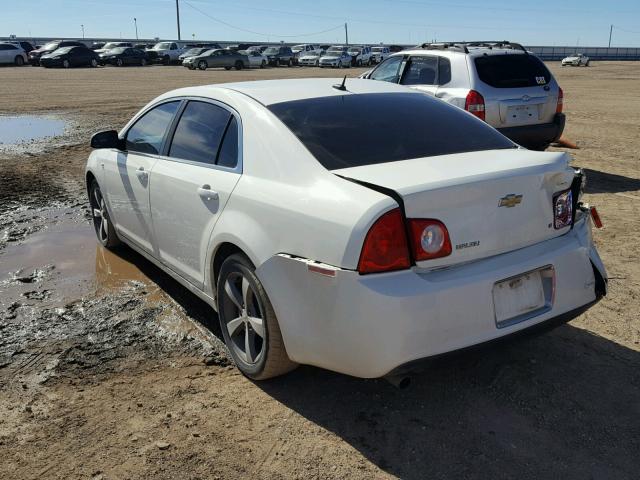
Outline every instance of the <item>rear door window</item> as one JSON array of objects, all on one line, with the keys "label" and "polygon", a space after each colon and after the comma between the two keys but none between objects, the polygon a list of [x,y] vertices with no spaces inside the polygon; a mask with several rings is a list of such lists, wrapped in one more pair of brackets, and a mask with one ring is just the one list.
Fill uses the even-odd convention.
[{"label": "rear door window", "polygon": [[215,164],[221,142],[231,116],[229,111],[219,106],[209,103],[194,101],[190,101],[180,117],[173,138],[168,156],[201,163]]},{"label": "rear door window", "polygon": [[527,54],[505,54],[503,55],[490,55],[477,57],[474,61],[478,75],[481,81],[488,85],[497,88],[518,88],[547,85],[551,79],[551,75],[549,71],[543,63],[536,56]]},{"label": "rear door window", "polygon": [[228,168],[235,168],[238,163],[238,144],[239,140],[238,135],[238,124],[236,118],[232,115],[229,121],[225,135],[221,145],[216,164]]},{"label": "rear door window", "polygon": [[126,135],[126,148],[128,151],[154,154],[160,154],[165,136],[180,103],[179,101],[175,101],[162,104],[152,109],[143,115],[128,131]]},{"label": "rear door window", "polygon": [[[267,106],[297,137],[323,166],[329,170],[434,156],[474,151],[515,148],[516,145],[484,122],[453,106],[424,94],[417,93],[383,93],[338,95],[285,102]],[[353,139],[372,139],[362,143]]]}]

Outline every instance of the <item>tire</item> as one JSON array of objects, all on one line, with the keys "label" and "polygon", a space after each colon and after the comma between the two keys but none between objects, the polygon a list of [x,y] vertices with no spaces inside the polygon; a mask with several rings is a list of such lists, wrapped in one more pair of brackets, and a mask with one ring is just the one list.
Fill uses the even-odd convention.
[{"label": "tire", "polygon": [[147,60],[143,58],[142,58],[140,62],[140,66],[144,67],[145,66],[147,65]]},{"label": "tire", "polygon": [[589,60],[585,63],[585,67],[589,67],[590,65],[590,61]]},{"label": "tire", "polygon": [[362,65],[362,60],[360,59],[356,61],[356,65],[357,67],[361,67]]},{"label": "tire", "polygon": [[266,61],[264,60],[262,60],[260,67],[262,69],[264,69],[266,66]]},{"label": "tire", "polygon": [[121,67],[125,64],[124,63],[122,59],[121,58],[117,58],[116,61],[116,66]]},{"label": "tire", "polygon": [[14,60],[14,64],[17,66],[23,66],[25,62],[23,57],[21,55],[17,55]]},{"label": "tire", "polygon": [[92,59],[91,59],[90,63],[90,67],[94,68],[98,66],[98,61],[94,58]]},{"label": "tire", "polygon": [[95,179],[91,182],[89,198],[92,218],[95,232],[99,242],[106,248],[113,249],[121,244],[111,221],[99,185]]},{"label": "tire", "polygon": [[171,58],[167,55],[168,56],[164,56],[162,60],[162,63],[166,66],[170,65],[171,61]]},{"label": "tire", "polygon": [[218,313],[224,340],[238,369],[246,376],[255,380],[262,380],[285,374],[297,367],[288,357],[275,313],[262,284],[255,274],[255,269],[247,257],[241,254],[234,254],[225,259],[221,266],[217,284]]},{"label": "tire", "polygon": [[201,60],[198,64],[198,69],[202,70],[203,71],[207,69],[208,65],[206,61],[205,60]]},{"label": "tire", "polygon": [[235,69],[238,70],[238,71],[243,69],[244,67],[244,65],[242,61],[236,61],[235,65]]},{"label": "tire", "polygon": [[342,61],[340,60],[337,65],[337,68],[340,69],[343,67]]},{"label": "tire", "polygon": [[67,69],[70,68],[70,64],[69,60],[65,59],[66,60],[63,60],[62,64],[63,68]]},{"label": "tire", "polygon": [[223,68],[226,68],[224,69],[228,71],[231,70],[232,67],[227,66]]}]

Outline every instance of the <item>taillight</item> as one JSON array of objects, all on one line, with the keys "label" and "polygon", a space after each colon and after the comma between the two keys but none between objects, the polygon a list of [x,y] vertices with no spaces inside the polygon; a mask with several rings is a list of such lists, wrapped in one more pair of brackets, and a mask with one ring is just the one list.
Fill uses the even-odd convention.
[{"label": "taillight", "polygon": [[563,192],[557,193],[553,198],[554,220],[554,229],[560,229],[571,225],[573,216],[573,196],[570,189]]},{"label": "taillight", "polygon": [[556,113],[562,113],[563,109],[563,92],[562,88],[559,87],[558,90],[558,98],[557,102]]},{"label": "taillight", "polygon": [[412,249],[415,260],[420,261],[443,257],[450,255],[452,250],[450,238],[446,227],[441,221],[430,219],[412,219],[409,221],[412,244]]},{"label": "taillight", "polygon": [[402,213],[398,207],[382,215],[371,227],[365,239],[358,265],[358,271],[362,274],[397,270],[409,268],[410,264],[409,253]]},{"label": "taillight", "polygon": [[468,94],[465,101],[465,110],[466,110],[481,119],[485,121],[485,104],[483,96],[478,92],[472,89]]}]

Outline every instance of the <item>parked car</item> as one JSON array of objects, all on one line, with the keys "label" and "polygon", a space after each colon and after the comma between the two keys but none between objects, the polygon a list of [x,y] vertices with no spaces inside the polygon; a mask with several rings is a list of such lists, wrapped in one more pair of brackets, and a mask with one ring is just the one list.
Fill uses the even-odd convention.
[{"label": "parked car", "polygon": [[85,46],[69,46],[59,48],[52,52],[40,57],[40,64],[44,67],[48,68],[53,67],[60,67],[67,68],[84,66],[97,67],[100,62],[100,58],[98,54]]},{"label": "parked car", "polygon": [[201,55],[186,58],[183,62],[183,66],[193,70],[197,68],[201,70],[205,70],[209,68],[223,67],[227,70],[234,68],[240,70],[250,65],[248,57],[236,51],[225,49],[215,49],[207,51]]},{"label": "parked car", "polygon": [[109,50],[100,55],[100,63],[103,65],[109,64],[121,67],[121,66],[132,65],[146,66],[149,62],[148,56],[145,51],[130,47],[118,47]]},{"label": "parked car", "polygon": [[33,50],[35,49],[31,43],[27,41],[0,41],[0,43],[8,43],[19,47],[23,49],[27,54]]},{"label": "parked car", "polygon": [[294,64],[298,64],[298,60],[300,57],[311,53],[318,52],[322,49],[317,45],[311,44],[302,44],[298,45],[291,46],[291,49],[294,55],[293,60],[294,60]]},{"label": "parked car", "polygon": [[0,43],[0,63],[5,64],[13,64],[17,66],[23,66],[27,62],[28,58],[27,54],[23,48],[19,46],[13,44],[7,43]]},{"label": "parked car", "polygon": [[260,45],[256,46],[252,46],[246,49],[246,51],[258,51],[261,53],[263,53],[266,49],[270,47],[269,45]]},{"label": "parked car", "polygon": [[263,53],[267,57],[269,65],[277,66],[281,66],[285,65],[291,67],[293,64],[293,58],[294,54],[290,47],[286,46],[275,46],[266,48]]},{"label": "parked car", "polygon": [[77,46],[81,47],[85,47],[84,43],[76,41],[62,40],[57,40],[48,43],[29,52],[28,57],[29,61],[31,65],[36,66],[40,65],[40,57],[51,53],[59,48],[66,47]]},{"label": "parked car", "polygon": [[322,55],[319,61],[319,65],[322,69],[324,67],[343,68],[349,68],[351,65],[352,58],[348,51],[348,46],[331,46],[324,55]]},{"label": "parked car", "polygon": [[173,62],[178,62],[180,55],[184,53],[189,48],[186,48],[184,43],[174,42],[158,42],[150,49],[146,51],[149,56],[149,59],[153,62],[158,62],[168,66]]},{"label": "parked car", "polygon": [[245,50],[241,50],[237,53],[247,56],[250,67],[264,68],[268,65],[268,61],[267,57],[257,50],[251,50],[253,51]]},{"label": "parked car", "polygon": [[[362,378],[397,374],[425,358],[558,325],[581,314],[607,293],[607,274],[591,237],[590,212],[580,201],[584,174],[570,167],[570,156],[562,152],[534,152],[521,148],[477,118],[427,95],[392,83],[347,79],[345,91],[335,84],[342,79],[297,79],[188,87],[163,94],[141,109],[119,133],[114,130],[94,134],[85,176],[94,228],[99,242],[109,249],[124,241],[217,310],[224,341],[239,370],[252,379],[265,379],[291,371],[298,364],[310,364]],[[375,139],[354,144],[354,139]]]},{"label": "parked car", "polygon": [[109,51],[116,48],[127,47],[133,47],[133,44],[130,42],[109,42],[102,46],[104,47],[98,49],[94,49],[94,51],[100,55]]},{"label": "parked car", "polygon": [[191,57],[200,55],[204,53],[209,50],[216,48],[217,47],[195,47],[187,50],[178,57],[181,62],[188,57]]},{"label": "parked car", "polygon": [[298,64],[302,66],[314,66],[318,67],[321,56],[325,53],[321,50],[312,51],[304,54],[301,54],[298,59]]},{"label": "parked car", "polygon": [[566,57],[561,61],[561,66],[568,66],[566,65],[575,66],[589,66],[589,61],[590,63],[589,57],[581,53],[577,53],[577,54]]},{"label": "parked car", "polygon": [[89,48],[95,51],[96,50],[102,49],[106,44],[106,42],[93,42]]},{"label": "parked car", "polygon": [[465,43],[425,44],[420,48],[403,51],[392,55],[372,70],[363,74],[364,78],[397,83],[414,88],[466,110],[489,124],[508,137],[526,148],[542,150],[560,137],[564,129],[565,117],[563,113],[563,93],[556,80],[541,60],[518,44],[507,42],[469,42]]},{"label": "parked car", "polygon": [[388,57],[391,53],[388,47],[384,46],[378,46],[376,47],[372,47],[372,51],[371,58],[373,64],[377,64],[380,63]]},{"label": "parked car", "polygon": [[365,65],[372,65],[372,51],[370,46],[362,45],[358,46],[351,46],[348,48],[348,52],[351,57],[351,65],[359,67]]}]

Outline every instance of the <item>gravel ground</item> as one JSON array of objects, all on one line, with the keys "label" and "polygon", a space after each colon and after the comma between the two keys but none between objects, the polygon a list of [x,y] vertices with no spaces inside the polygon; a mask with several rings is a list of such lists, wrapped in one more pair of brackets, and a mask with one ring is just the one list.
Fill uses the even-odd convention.
[{"label": "gravel ground", "polygon": [[566,137],[578,144],[573,163],[588,170],[587,201],[597,205],[606,226],[594,234],[611,279],[609,296],[573,322],[539,337],[438,362],[414,378],[410,389],[398,391],[382,380],[358,380],[307,366],[269,382],[254,383],[236,373],[219,338],[215,312],[128,248],[112,253],[97,246],[89,223],[82,177],[89,135],[96,130],[121,127],[145,102],[170,89],[190,85],[269,78],[356,75],[362,70],[335,71],[310,68],[192,72],[179,67],[115,68],[52,70],[28,67],[0,69],[0,114],[44,114],[68,121],[64,136],[0,150],[0,478],[271,478],[577,478],[637,478],[640,444],[640,226],[640,62],[593,62],[590,68],[550,66],[565,91]]}]

